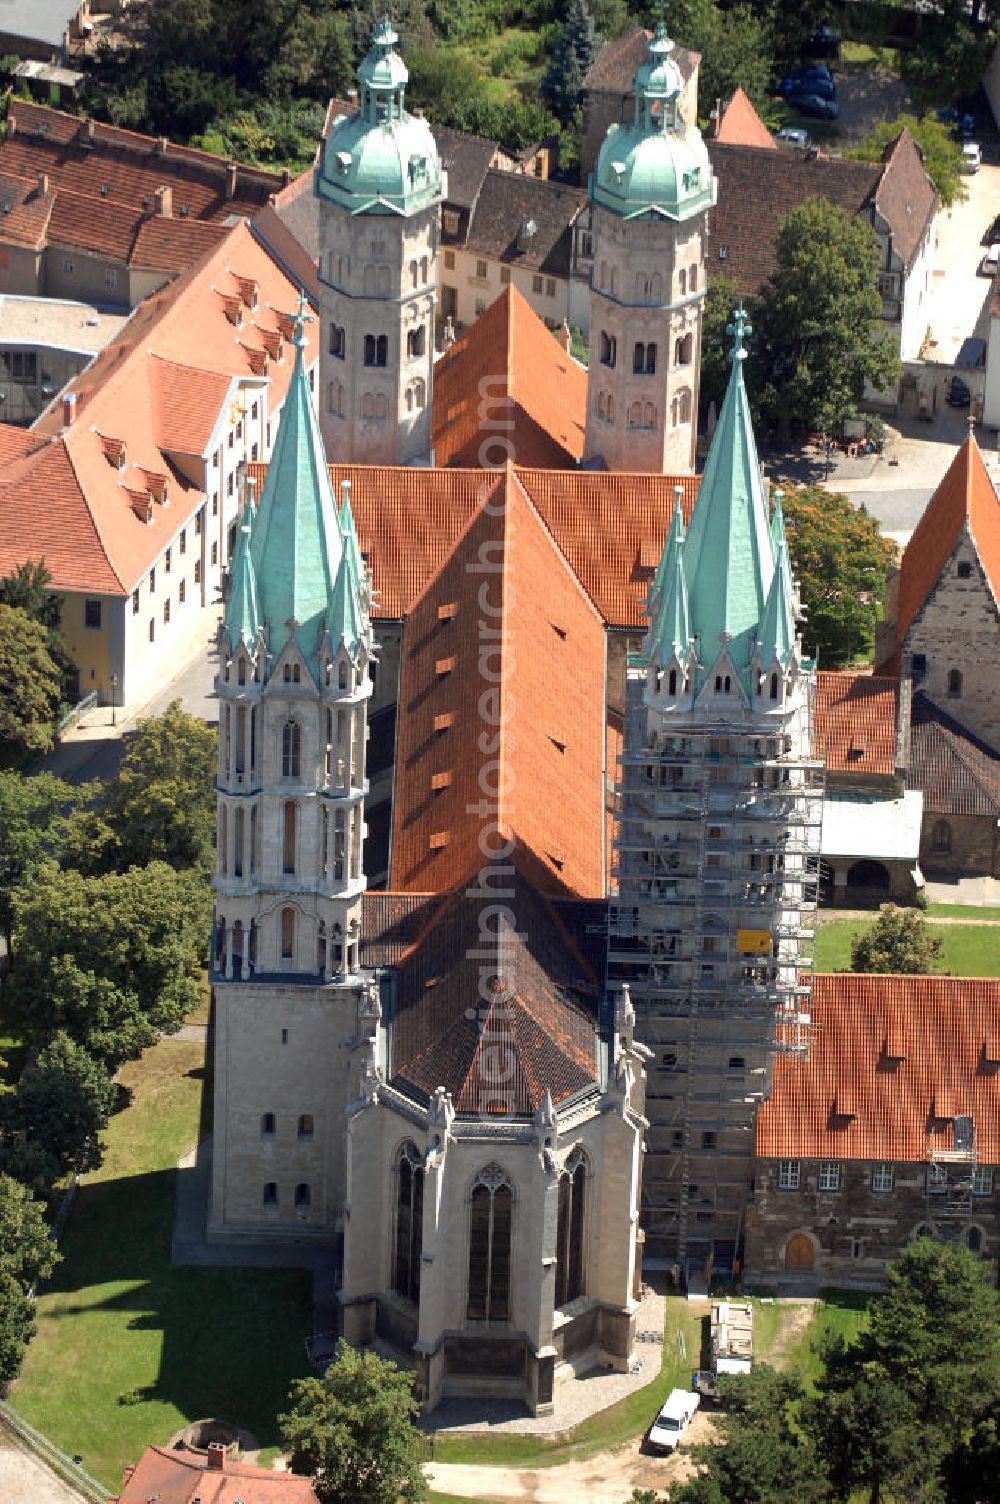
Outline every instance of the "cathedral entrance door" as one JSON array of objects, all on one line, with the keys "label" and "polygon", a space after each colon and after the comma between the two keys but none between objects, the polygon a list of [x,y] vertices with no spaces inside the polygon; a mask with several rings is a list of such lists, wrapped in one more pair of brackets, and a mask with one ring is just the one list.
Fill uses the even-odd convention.
[{"label": "cathedral entrance door", "polygon": [[812,1241],[804,1234],[799,1233],[792,1236],[788,1241],[785,1252],[785,1271],[812,1271],[814,1266],[814,1254]]}]

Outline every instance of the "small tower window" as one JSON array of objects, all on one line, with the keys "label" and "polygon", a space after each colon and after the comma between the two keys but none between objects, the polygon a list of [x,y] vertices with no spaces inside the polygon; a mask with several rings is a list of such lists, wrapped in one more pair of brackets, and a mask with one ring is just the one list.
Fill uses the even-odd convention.
[{"label": "small tower window", "polygon": [[311,1204],[311,1189],[309,1183],[299,1183],[295,1189],[294,1202],[296,1209],[307,1209]]},{"label": "small tower window", "polygon": [[271,1206],[276,1207],[278,1204],[278,1188],[276,1182],[266,1182],[263,1188],[262,1200],[263,1206]]},{"label": "small tower window", "polygon": [[770,677],[770,688],[769,692],[771,700],[778,700],[778,686],[779,682],[777,673],[772,673]]},{"label": "small tower window", "polygon": [[368,367],[386,367],[388,362],[388,337],[384,334],[376,336],[370,334],[365,336],[364,345],[364,364]]},{"label": "small tower window", "polygon": [[262,1137],[270,1137],[274,1136],[276,1129],[275,1113],[271,1112],[266,1112],[262,1115],[261,1122],[261,1133]]},{"label": "small tower window", "polygon": [[425,351],[425,326],[421,325],[407,332],[407,353],[409,357],[418,357],[423,355]]},{"label": "small tower window", "polygon": [[301,771],[301,729],[297,721],[291,719],[285,722],[282,732],[282,776],[286,779],[299,779]]},{"label": "small tower window", "polygon": [[679,291],[681,296],[685,296],[687,289],[686,283],[687,283],[686,271],[682,268],[679,273]]},{"label": "small tower window", "polygon": [[329,349],[331,355],[341,360],[345,359],[346,347],[346,336],[344,328],[331,323],[329,334]]},{"label": "small tower window", "polygon": [[692,293],[697,290],[698,282],[698,269],[696,265],[692,265],[689,272],[689,289]]},{"label": "small tower window", "polygon": [[281,914],[281,958],[287,960],[292,959],[294,954],[295,916],[294,909],[289,906],[282,909]]},{"label": "small tower window", "polygon": [[960,561],[957,566],[957,574],[960,579],[970,579],[972,571],[970,561]]},{"label": "small tower window", "polygon": [[283,807],[283,874],[294,874],[296,867],[296,839],[297,807],[294,801],[286,801]]},{"label": "small tower window", "polygon": [[307,1114],[302,1114],[298,1120],[298,1139],[312,1139],[314,1135],[314,1121],[311,1115]]},{"label": "small tower window", "polygon": [[949,671],[948,678],[948,695],[959,698],[962,694],[963,682],[963,676],[960,670],[954,669]]},{"label": "small tower window", "polygon": [[677,691],[677,673],[676,669],[671,669],[668,676],[668,693],[673,697]]},{"label": "small tower window", "polygon": [[675,365],[682,366],[691,364],[693,353],[693,337],[690,333],[675,340]]},{"label": "small tower window", "polygon": [[617,339],[603,331],[600,335],[600,362],[610,368],[614,368],[616,364]]}]

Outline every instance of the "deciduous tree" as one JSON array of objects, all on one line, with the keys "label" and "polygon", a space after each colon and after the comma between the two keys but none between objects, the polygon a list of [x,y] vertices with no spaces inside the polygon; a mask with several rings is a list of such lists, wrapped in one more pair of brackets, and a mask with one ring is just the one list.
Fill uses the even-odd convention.
[{"label": "deciduous tree", "polygon": [[54,742],[56,713],[60,698],[62,676],[60,667],[49,651],[47,631],[22,608],[0,604],[0,740],[19,745],[27,750],[45,752]]},{"label": "deciduous tree", "polygon": [[177,868],[195,867],[204,870],[211,866],[216,809],[213,785],[217,752],[217,732],[200,719],[184,712],[179,701],[173,701],[161,716],[140,720],[135,733],[127,739],[123,760],[100,802],[104,818],[114,830],[116,864],[120,869],[162,860]]},{"label": "deciduous tree", "polygon": [[17,1376],[26,1346],[34,1331],[33,1307],[27,1292],[40,1281],[48,1277],[60,1256],[50,1236],[42,1204],[34,1199],[26,1187],[4,1174],[0,1174],[0,1384],[9,1383]]},{"label": "deciduous tree", "polygon": [[930,936],[926,923],[916,911],[887,904],[881,907],[878,919],[866,930],[852,940],[851,963],[853,972],[899,974],[928,974],[933,970],[941,949],[941,941]]},{"label": "deciduous tree", "polygon": [[22,1134],[26,1140],[37,1145],[58,1164],[60,1174],[70,1171],[79,1173],[96,1168],[101,1162],[100,1132],[107,1124],[114,1104],[115,1089],[103,1065],[61,1031],[23,1072],[15,1092],[0,1101],[0,1117],[5,1133]]},{"label": "deciduous tree", "polygon": [[278,1418],[282,1434],[291,1452],[293,1470],[313,1476],[316,1493],[322,1504],[417,1504],[427,1496],[427,1486],[420,1468],[421,1438],[411,1420],[419,1408],[413,1397],[411,1376],[371,1351],[357,1351],[341,1341],[335,1359],[322,1379],[312,1378],[296,1381],[291,1391],[292,1410]]},{"label": "deciduous tree", "polygon": [[920,148],[926,170],[944,205],[949,206],[968,197],[960,171],[961,147],[954,134],[931,111],[920,116],[904,113],[892,121],[877,122],[863,141],[847,154],[863,161],[880,162],[887,147],[897,139],[903,129],[908,130]]},{"label": "deciduous tree", "polygon": [[87,786],[74,788],[48,772],[29,777],[14,771],[0,771],[0,930],[10,950],[13,921],[13,900],[16,891],[45,858],[58,858],[66,832],[67,816],[78,801],[89,796],[93,791]]},{"label": "deciduous tree", "polygon": [[899,374],[898,348],[881,320],[882,305],[877,286],[879,262],[878,242],[871,228],[839,206],[821,198],[810,198],[790,211],[781,221],[775,245],[776,268],[753,309],[754,337],[748,362],[751,393],[765,420],[786,428],[794,420],[811,430],[831,432],[856,411],[869,381],[880,391],[890,387]]},{"label": "deciduous tree", "polygon": [[783,502],[787,541],[795,578],[799,581],[802,601],[807,613],[803,633],[804,644],[825,669],[838,667],[872,651],[875,627],[885,592],[887,572],[894,555],[893,545],[881,535],[876,521],[862,508],[855,508],[846,498],[815,487],[787,490]]}]

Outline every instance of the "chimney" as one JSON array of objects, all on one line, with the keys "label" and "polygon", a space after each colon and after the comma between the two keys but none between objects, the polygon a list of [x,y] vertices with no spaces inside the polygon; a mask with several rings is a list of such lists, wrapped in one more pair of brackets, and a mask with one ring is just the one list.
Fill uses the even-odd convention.
[{"label": "chimney", "polygon": [[168,143],[168,138],[164,136],[160,136],[157,140],[156,151],[157,155],[164,157],[167,155]]},{"label": "chimney", "polygon": [[93,143],[95,136],[95,123],[93,118],[88,117],[86,124],[86,139],[88,143]]},{"label": "chimney", "polygon": [[37,191],[40,196],[47,196],[49,189],[49,178],[47,173],[40,171],[37,175]]},{"label": "chimney", "polygon": [[358,90],[354,87],[349,87],[346,92],[346,98],[351,104],[356,104],[358,100]]},{"label": "chimney", "polygon": [[156,189],[154,194],[156,214],[165,217],[172,217],[172,188],[168,186],[161,186]]},{"label": "chimney", "polygon": [[226,195],[227,199],[231,199],[235,197],[236,192],[238,167],[236,163],[230,161],[226,168]]},{"label": "chimney", "polygon": [[281,169],[281,178],[283,187],[287,187],[291,180],[290,169],[286,166]]},{"label": "chimney", "polygon": [[72,425],[76,415],[76,404],[77,398],[75,392],[66,392],[63,397],[63,426],[68,427]]},{"label": "chimney", "polygon": [[559,342],[564,352],[569,353],[571,346],[571,334],[569,326],[565,319],[561,325],[558,334]]},{"label": "chimney", "polygon": [[226,1451],[224,1445],[215,1441],[207,1446],[207,1469],[224,1471],[226,1463]]}]

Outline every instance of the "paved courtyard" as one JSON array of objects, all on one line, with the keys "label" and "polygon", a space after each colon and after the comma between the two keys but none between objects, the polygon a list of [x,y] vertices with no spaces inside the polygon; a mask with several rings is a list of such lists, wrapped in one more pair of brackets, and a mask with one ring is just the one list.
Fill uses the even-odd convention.
[{"label": "paved courtyard", "polygon": [[81,1504],[82,1496],[72,1489],[31,1452],[13,1443],[5,1432],[0,1431],[0,1504],[43,1504]]},{"label": "paved courtyard", "polygon": [[979,267],[986,250],[983,240],[988,228],[1000,213],[1000,166],[984,164],[980,171],[963,179],[968,192],[967,200],[941,212],[938,218],[938,240],[931,288],[927,306],[928,342],[924,353],[927,359],[949,365],[954,364],[965,341],[971,337],[985,339],[988,332],[988,306],[992,283],[989,278],[979,275]]}]

